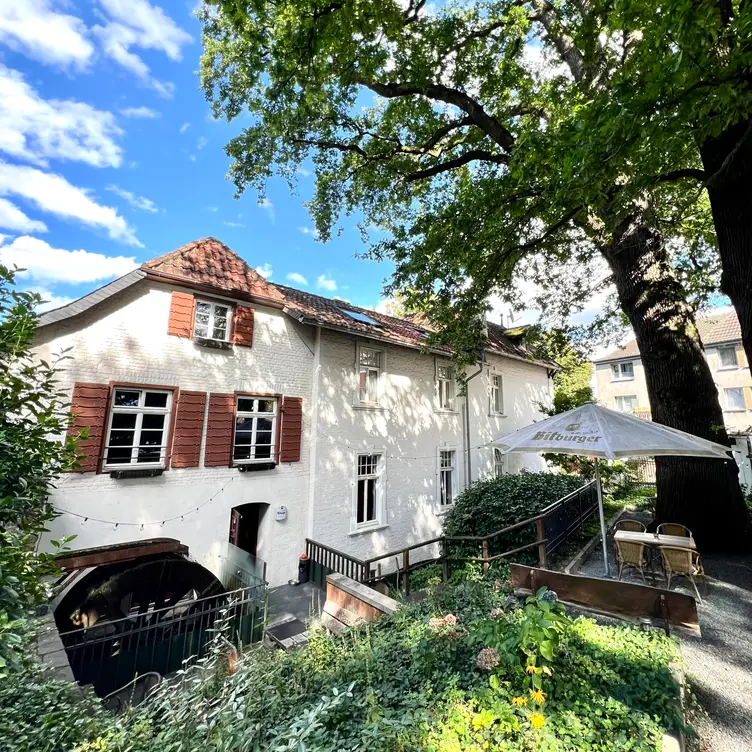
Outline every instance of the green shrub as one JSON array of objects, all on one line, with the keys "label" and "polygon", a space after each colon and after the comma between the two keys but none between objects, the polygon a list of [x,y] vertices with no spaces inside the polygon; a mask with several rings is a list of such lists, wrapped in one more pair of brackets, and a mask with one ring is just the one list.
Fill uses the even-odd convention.
[{"label": "green shrub", "polygon": [[[527,472],[517,475],[506,475],[477,481],[459,495],[455,504],[444,518],[444,533],[448,536],[484,536],[534,516],[547,506],[583,485],[584,481],[579,476]],[[535,540],[536,535],[535,526],[531,525],[490,542],[489,549],[491,554],[507,551]],[[451,544],[450,555],[480,555],[479,545],[464,545]]]}]

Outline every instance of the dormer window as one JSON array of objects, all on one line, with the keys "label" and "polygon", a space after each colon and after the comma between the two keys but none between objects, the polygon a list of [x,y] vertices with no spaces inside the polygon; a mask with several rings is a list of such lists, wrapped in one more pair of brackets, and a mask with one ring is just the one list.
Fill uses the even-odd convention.
[{"label": "dormer window", "polygon": [[231,307],[227,304],[196,299],[195,305],[194,336],[201,339],[207,339],[222,342],[229,342],[229,336]]}]

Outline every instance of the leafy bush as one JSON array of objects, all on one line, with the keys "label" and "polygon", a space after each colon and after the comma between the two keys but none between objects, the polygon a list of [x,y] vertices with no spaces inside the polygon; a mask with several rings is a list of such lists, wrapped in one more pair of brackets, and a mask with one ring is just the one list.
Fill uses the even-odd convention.
[{"label": "leafy bush", "polygon": [[[0,750],[100,752],[259,752],[352,750],[374,752],[495,750],[618,751],[654,752],[664,730],[681,723],[677,711],[678,689],[667,667],[677,657],[676,645],[659,633],[624,627],[603,627],[588,619],[570,620],[543,597],[531,599],[520,609],[504,589],[469,581],[458,586],[436,586],[421,603],[404,605],[396,614],[338,638],[316,631],[308,647],[292,653],[254,650],[242,657],[231,677],[217,656],[201,661],[161,687],[147,704],[115,719],[87,700],[74,707],[58,685],[20,681],[0,689]],[[532,662],[540,671],[540,688],[526,669]],[[507,659],[494,661],[494,652],[506,651]],[[482,625],[494,621],[493,630],[484,635]]]},{"label": "leafy bush", "polygon": [[[455,504],[444,518],[444,533],[448,536],[484,536],[534,516],[547,506],[583,485],[584,481],[578,476],[527,472],[517,475],[507,475],[477,481],[459,495]],[[531,525],[489,542],[489,549],[491,554],[507,551],[535,540],[536,535],[535,526]],[[453,544],[449,552],[455,555],[479,555],[479,545],[461,545]]]}]

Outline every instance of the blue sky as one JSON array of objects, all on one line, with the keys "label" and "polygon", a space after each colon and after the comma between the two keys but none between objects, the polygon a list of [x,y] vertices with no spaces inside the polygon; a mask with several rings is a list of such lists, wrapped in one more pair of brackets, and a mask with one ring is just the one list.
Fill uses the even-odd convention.
[{"label": "blue sky", "polygon": [[216,236],[272,280],[371,307],[379,303],[383,281],[392,267],[353,258],[364,249],[354,220],[345,220],[343,233],[326,244],[317,243],[304,203],[312,195],[313,175],[302,175],[296,196],[282,180],[272,180],[263,206],[251,190],[235,201],[233,184],[225,178],[230,164],[222,146],[242,128],[242,118],[232,124],[213,120],[199,85],[200,25],[193,15],[195,0],[165,0],[158,4],[145,0],[24,0],[0,4],[0,263],[28,268],[19,285],[41,291],[54,307],[75,298],[130,270],[136,265],[202,236]]}]

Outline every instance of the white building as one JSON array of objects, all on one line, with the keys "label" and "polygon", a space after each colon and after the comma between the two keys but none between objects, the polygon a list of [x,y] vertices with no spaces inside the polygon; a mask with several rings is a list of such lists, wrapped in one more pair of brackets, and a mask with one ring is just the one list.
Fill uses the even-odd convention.
[{"label": "white building", "polygon": [[[76,432],[88,428],[79,470],[63,476],[51,498],[63,513],[51,525],[50,538],[75,535],[74,549],[156,537],[172,537],[189,546],[192,557],[218,572],[229,541],[267,562],[267,579],[275,586],[296,576],[298,558],[309,538],[359,557],[369,557],[435,536],[440,531],[442,515],[469,481],[503,468],[486,441],[540,418],[539,406],[550,401],[553,364],[539,360],[497,326],[489,325],[489,341],[481,363],[469,370],[468,396],[461,395],[448,351],[425,352],[426,329],[420,325],[267,282],[221,242],[208,237],[162,256],[79,300],[40,316],[37,353],[47,359],[70,347],[61,386],[70,393]],[[541,458],[506,457],[504,471],[542,468]]]}]

